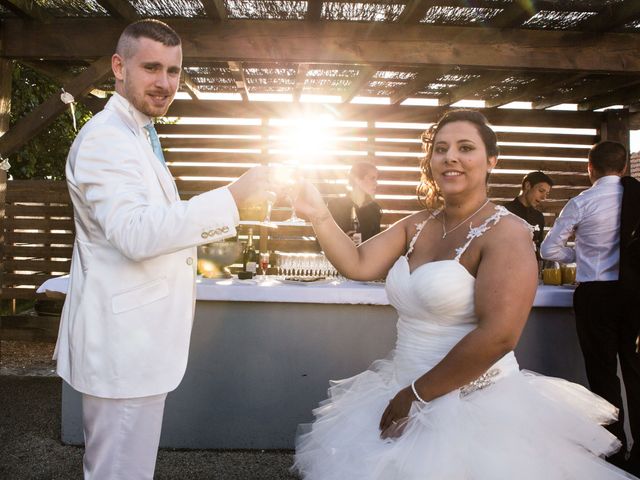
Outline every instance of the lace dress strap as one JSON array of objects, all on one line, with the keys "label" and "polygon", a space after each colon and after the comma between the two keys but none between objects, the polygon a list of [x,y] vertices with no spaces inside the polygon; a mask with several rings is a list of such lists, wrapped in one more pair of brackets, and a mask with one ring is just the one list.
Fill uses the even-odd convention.
[{"label": "lace dress strap", "polygon": [[486,219],[482,224],[477,227],[472,227],[470,228],[466,238],[466,242],[463,246],[456,249],[456,253],[455,260],[459,262],[462,255],[466,250],[474,239],[481,236],[493,226],[498,223],[501,218],[511,213],[503,206],[495,206],[495,213]]},{"label": "lace dress strap", "polygon": [[409,246],[404,256],[408,258],[411,253],[413,252],[415,244],[423,228],[424,228],[431,218],[433,218],[440,213],[441,209],[434,212],[427,218],[421,222],[415,224],[416,231],[410,242]]}]

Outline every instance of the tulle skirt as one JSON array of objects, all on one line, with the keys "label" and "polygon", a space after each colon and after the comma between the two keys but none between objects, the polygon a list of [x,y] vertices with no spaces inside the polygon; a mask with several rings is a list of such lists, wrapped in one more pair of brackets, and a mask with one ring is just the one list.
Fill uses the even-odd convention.
[{"label": "tulle skirt", "polygon": [[389,401],[407,383],[398,382],[397,365],[392,360],[378,360],[367,371],[348,379],[332,382],[328,397],[314,412],[315,422],[300,426],[297,438],[294,469],[306,480],[599,480],[636,478],[602,460],[619,449],[621,443],[601,425],[616,421],[617,409],[580,385],[519,370],[513,354],[498,363],[498,375],[484,383],[451,392],[424,405],[414,401],[406,428],[400,438],[381,440],[378,426],[380,418]]}]

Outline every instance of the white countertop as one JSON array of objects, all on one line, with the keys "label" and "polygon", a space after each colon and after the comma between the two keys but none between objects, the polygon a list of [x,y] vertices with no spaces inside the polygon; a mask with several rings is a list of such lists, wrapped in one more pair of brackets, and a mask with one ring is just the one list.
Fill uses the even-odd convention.
[{"label": "white countertop", "polygon": [[[383,283],[361,282],[346,280],[325,280],[314,283],[292,283],[283,281],[273,276],[268,276],[264,279],[259,276],[251,280],[199,278],[197,282],[197,300],[206,301],[272,302],[277,303],[311,303],[389,305],[385,289]],[[572,299],[575,286],[571,285],[555,286],[539,285],[534,302],[533,307],[572,307]],[[68,286],[68,275],[47,280],[36,291],[52,297],[60,297],[66,294]]]}]

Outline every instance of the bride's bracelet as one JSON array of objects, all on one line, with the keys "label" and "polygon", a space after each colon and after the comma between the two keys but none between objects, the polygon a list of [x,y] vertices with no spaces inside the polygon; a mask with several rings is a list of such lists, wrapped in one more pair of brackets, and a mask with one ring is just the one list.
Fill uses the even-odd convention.
[{"label": "bride's bracelet", "polygon": [[411,384],[411,388],[413,393],[417,400],[423,404],[427,404],[428,402],[421,398],[421,396],[419,395],[415,386],[415,379]]}]

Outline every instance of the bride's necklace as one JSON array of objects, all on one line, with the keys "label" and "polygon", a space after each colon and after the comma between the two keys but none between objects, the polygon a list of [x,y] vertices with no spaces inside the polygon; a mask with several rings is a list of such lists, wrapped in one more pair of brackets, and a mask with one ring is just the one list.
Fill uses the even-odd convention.
[{"label": "bride's necklace", "polygon": [[447,231],[446,228],[446,213],[443,208],[443,217],[442,228],[443,232],[442,239],[445,239],[448,234],[454,231],[467,221],[473,217],[489,203],[489,199],[487,199],[479,208],[466,218],[458,223],[452,228]]}]

